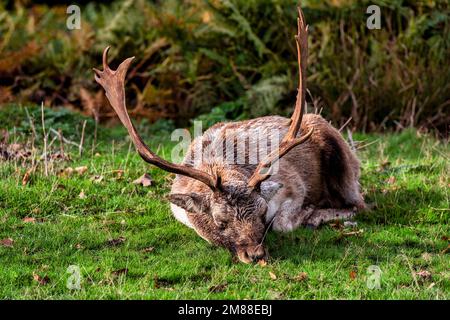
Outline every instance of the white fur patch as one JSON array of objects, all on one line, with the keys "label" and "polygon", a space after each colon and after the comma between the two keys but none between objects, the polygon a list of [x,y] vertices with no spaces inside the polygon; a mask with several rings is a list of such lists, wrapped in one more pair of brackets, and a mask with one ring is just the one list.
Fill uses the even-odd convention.
[{"label": "white fur patch", "polygon": [[268,222],[272,220],[283,204],[287,203],[292,202],[292,199],[288,198],[284,198],[284,195],[280,194],[279,194],[274,197],[268,203],[268,208],[266,214],[266,222]]},{"label": "white fur patch", "polygon": [[176,204],[170,204],[172,212],[176,219],[187,226],[191,228],[193,228],[193,227],[188,218],[187,215],[186,211],[180,207],[175,205]]}]

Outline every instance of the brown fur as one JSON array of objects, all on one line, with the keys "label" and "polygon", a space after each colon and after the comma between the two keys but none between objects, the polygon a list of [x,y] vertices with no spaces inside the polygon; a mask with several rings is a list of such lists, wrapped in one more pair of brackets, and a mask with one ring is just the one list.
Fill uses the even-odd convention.
[{"label": "brown fur", "polygon": [[[266,253],[261,244],[268,225],[272,222],[274,229],[281,231],[290,231],[303,224],[317,225],[321,222],[314,213],[327,208],[346,209],[355,207],[362,209],[365,205],[359,190],[359,161],[336,129],[318,115],[308,114],[303,117],[301,131],[305,132],[314,126],[314,132],[308,141],[292,149],[280,162],[279,171],[267,180],[282,183],[283,187],[274,196],[282,202],[291,199],[277,210],[273,221],[264,219],[267,213],[269,201],[262,199],[257,191],[249,190],[246,183],[257,165],[248,164],[238,165],[228,164],[212,155],[207,161],[198,164],[197,168],[220,177],[223,188],[220,192],[215,192],[199,181],[178,174],[172,186],[171,194],[188,194],[193,193],[202,197],[204,202],[201,212],[188,212],[187,216],[191,225],[200,236],[215,244],[226,247],[236,254],[245,262],[253,260],[252,255],[256,250],[258,259]],[[205,132],[203,136],[194,141],[185,158],[184,164],[193,166],[192,153],[196,144],[200,143],[204,146],[220,146],[229,131],[235,129],[240,136],[251,136],[255,129],[269,132],[272,129],[280,129],[281,136],[285,134],[289,126],[289,119],[277,116],[270,116],[239,122],[217,124]],[[175,201],[177,205],[184,206],[182,202]],[[246,159],[248,159],[248,148],[246,148]],[[325,217],[320,220],[330,220]]]}]

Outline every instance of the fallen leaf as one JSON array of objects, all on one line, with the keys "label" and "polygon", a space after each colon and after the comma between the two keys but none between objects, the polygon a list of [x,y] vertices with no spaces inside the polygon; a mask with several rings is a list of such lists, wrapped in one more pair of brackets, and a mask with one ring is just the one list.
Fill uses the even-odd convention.
[{"label": "fallen leaf", "polygon": [[357,275],[356,271],[352,270],[351,270],[349,274],[350,279],[354,280],[355,278],[356,280]]},{"label": "fallen leaf", "polygon": [[426,280],[430,280],[432,276],[431,272],[430,272],[426,270],[422,270],[418,272],[416,272],[416,275],[420,277],[421,279]]},{"label": "fallen leaf", "polygon": [[65,168],[62,172],[60,172],[59,176],[64,177],[68,177],[72,175],[74,171],[75,170],[71,167],[69,167]]},{"label": "fallen leaf", "polygon": [[85,199],[86,197],[85,193],[83,192],[85,191],[81,191],[78,197],[81,199]]},{"label": "fallen leaf", "polygon": [[121,268],[123,269],[119,269],[111,272],[112,275],[117,277],[118,276],[122,275],[123,274],[127,275],[126,274],[128,273],[128,269],[126,268]]},{"label": "fallen leaf", "polygon": [[75,246],[76,249],[81,249],[84,247],[79,243],[78,242]]},{"label": "fallen leaf", "polygon": [[308,276],[306,272],[302,272],[298,274],[298,275],[294,277],[294,280],[300,282],[304,281],[308,279]]},{"label": "fallen leaf", "polygon": [[387,184],[393,184],[397,181],[396,180],[395,176],[390,176],[386,181]]},{"label": "fallen leaf", "polygon": [[30,170],[27,170],[22,179],[22,184],[23,186],[27,185],[30,180],[31,176],[32,169],[28,169]]},{"label": "fallen leaf", "polygon": [[269,271],[269,275],[272,280],[276,280],[277,278],[277,277],[274,273]]},{"label": "fallen leaf", "polygon": [[119,170],[114,170],[111,172],[115,175],[116,179],[121,179],[123,177],[124,171],[125,170],[117,169]]},{"label": "fallen leaf", "polygon": [[95,183],[100,183],[103,179],[104,177],[101,175],[96,175],[92,177],[91,176],[91,181],[93,181]]},{"label": "fallen leaf", "polygon": [[43,277],[42,277],[35,273],[33,273],[33,280],[39,283],[39,285],[46,285],[50,280],[48,276],[47,275]]},{"label": "fallen leaf", "polygon": [[33,217],[26,217],[21,220],[25,223],[35,223],[36,221],[37,220]]},{"label": "fallen leaf", "polygon": [[228,284],[226,283],[221,284],[215,285],[210,287],[208,291],[211,293],[220,293],[225,291],[227,287]]},{"label": "fallen leaf", "polygon": [[74,169],[79,175],[83,175],[88,169],[88,167],[86,166],[81,166],[77,167]]},{"label": "fallen leaf", "polygon": [[142,251],[142,252],[147,253],[154,251],[154,247],[146,247],[148,248],[144,248]]},{"label": "fallen leaf", "polygon": [[151,186],[152,184],[152,180],[151,176],[147,173],[146,173],[137,179],[133,181],[133,184],[140,184],[145,187]]},{"label": "fallen leaf", "polygon": [[121,236],[121,237],[114,239],[110,239],[107,241],[108,245],[113,246],[117,246],[125,242],[126,240],[126,238]]},{"label": "fallen leaf", "polygon": [[4,246],[5,247],[13,247],[14,241],[14,240],[10,238],[6,238],[1,240],[0,241],[0,245]]},{"label": "fallen leaf", "polygon": [[267,265],[267,261],[265,259],[261,259],[258,261],[258,265],[262,267],[268,266]]}]

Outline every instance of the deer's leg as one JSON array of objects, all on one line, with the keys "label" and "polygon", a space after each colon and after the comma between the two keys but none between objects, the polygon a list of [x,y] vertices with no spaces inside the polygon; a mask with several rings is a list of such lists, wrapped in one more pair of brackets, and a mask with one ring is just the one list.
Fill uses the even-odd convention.
[{"label": "deer's leg", "polygon": [[276,231],[281,232],[288,232],[292,231],[296,229],[306,221],[307,221],[314,212],[314,208],[301,208],[301,204],[296,205],[288,201],[286,201],[281,207],[274,217],[272,228]]},{"label": "deer's leg", "polygon": [[311,227],[316,228],[322,224],[332,221],[337,220],[349,220],[355,216],[357,210],[351,209],[338,209],[330,208],[328,209],[315,209],[313,213],[305,220],[303,224]]}]

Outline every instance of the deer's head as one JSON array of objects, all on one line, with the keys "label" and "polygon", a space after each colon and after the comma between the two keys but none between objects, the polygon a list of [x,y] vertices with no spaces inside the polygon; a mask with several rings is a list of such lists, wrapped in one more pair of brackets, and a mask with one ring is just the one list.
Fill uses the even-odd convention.
[{"label": "deer's head", "polygon": [[126,73],[133,58],[128,58],[120,64],[117,70],[110,70],[107,61],[108,46],[103,53],[103,71],[95,69],[95,80],[105,89],[107,98],[123,124],[127,129],[130,136],[141,157],[147,162],[167,171],[194,179],[200,183],[207,190],[203,192],[192,192],[188,194],[170,194],[170,202],[186,210],[195,229],[200,236],[211,242],[225,247],[238,256],[240,260],[247,263],[264,258],[267,253],[262,243],[270,221],[266,221],[267,204],[271,197],[277,192],[281,185],[277,183],[265,180],[270,177],[272,165],[296,146],[306,141],[312,135],[312,130],[302,136],[297,137],[299,132],[304,110],[306,88],[307,28],[305,24],[303,14],[299,7],[298,30],[296,38],[299,69],[299,88],[297,96],[297,100],[288,131],[279,145],[278,149],[271,152],[264,160],[260,162],[251,176],[239,173],[219,175],[213,175],[204,170],[190,166],[175,164],[161,158],[149,149],[137,132],[130,119],[126,109],[124,84]]},{"label": "deer's head", "polygon": [[170,201],[177,206],[185,210],[193,227],[200,236],[209,242],[227,248],[243,262],[247,263],[254,262],[266,258],[267,254],[263,242],[271,221],[266,220],[268,203],[273,196],[283,185],[277,182],[267,181],[262,182],[259,188],[249,188],[246,176],[237,177],[233,174],[233,179],[228,182],[227,180],[222,181],[219,189],[214,190],[170,195]]}]

